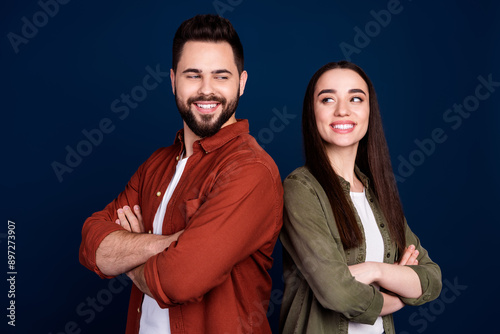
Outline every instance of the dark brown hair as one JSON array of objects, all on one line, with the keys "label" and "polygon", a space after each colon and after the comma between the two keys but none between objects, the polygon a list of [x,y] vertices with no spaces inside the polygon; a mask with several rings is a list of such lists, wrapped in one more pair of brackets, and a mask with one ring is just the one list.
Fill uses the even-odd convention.
[{"label": "dark brown hair", "polygon": [[175,73],[183,50],[184,44],[189,41],[218,42],[225,42],[229,43],[233,51],[235,62],[240,75],[243,70],[244,60],[243,47],[240,41],[239,37],[231,23],[227,19],[214,15],[207,14],[205,15],[198,15],[183,22],[179,27],[174,37],[172,52],[172,68]]},{"label": "dark brown hair", "polygon": [[369,123],[367,132],[359,143],[356,158],[356,164],[360,169],[371,181],[370,185],[380,205],[383,214],[386,219],[391,238],[397,245],[399,254],[403,254],[405,243],[404,214],[390,160],[388,148],[383,130],[381,117],[375,91],[371,81],[362,69],[355,64],[345,61],[327,63],[317,71],[310,80],[305,94],[303,106],[302,126],[305,154],[305,164],[324,189],[329,199],[344,248],[349,249],[360,245],[363,237],[360,229],[356,222],[354,212],[349,203],[341,185],[339,178],[332,167],[325,148],[325,143],[319,133],[316,123],[314,108],[314,90],[319,79],[325,72],[335,69],[349,69],[360,75],[367,84],[369,92]]}]

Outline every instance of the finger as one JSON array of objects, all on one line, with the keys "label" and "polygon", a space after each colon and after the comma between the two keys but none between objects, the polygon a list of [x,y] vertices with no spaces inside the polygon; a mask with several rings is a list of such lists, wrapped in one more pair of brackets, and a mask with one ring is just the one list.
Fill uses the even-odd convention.
[{"label": "finger", "polygon": [[412,254],[408,252],[408,249],[405,249],[405,251],[402,257],[398,263],[400,265],[406,265],[406,264],[408,260],[411,255]]},{"label": "finger", "polygon": [[144,227],[142,215],[140,206],[139,205],[135,205],[134,207],[134,211],[138,221],[141,234],[143,231],[144,233]]},{"label": "finger", "polygon": [[121,208],[117,210],[118,218],[120,218],[116,221],[120,221],[121,226],[128,231],[131,232],[131,227],[125,215],[125,213],[123,209]]},{"label": "finger", "polygon": [[418,254],[419,256],[419,251],[417,250],[415,250],[412,254],[407,263],[409,265],[416,265],[415,261],[416,262],[418,262],[417,260]]},{"label": "finger", "polygon": [[399,265],[406,265],[408,261],[411,256],[415,246],[411,245],[410,246],[406,248],[402,257],[400,261],[399,260]]},{"label": "finger", "polygon": [[140,228],[138,220],[136,216],[129,206],[124,206],[123,210],[127,219],[129,223],[131,228],[131,232],[137,233],[141,232],[141,228]]}]

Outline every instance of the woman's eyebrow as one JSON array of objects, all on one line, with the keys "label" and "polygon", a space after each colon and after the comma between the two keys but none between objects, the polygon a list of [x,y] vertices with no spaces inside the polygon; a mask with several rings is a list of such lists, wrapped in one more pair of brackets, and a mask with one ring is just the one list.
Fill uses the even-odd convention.
[{"label": "woman's eyebrow", "polygon": [[334,89],[325,89],[321,90],[318,94],[318,96],[322,94],[329,93],[336,93],[336,90]]},{"label": "woman's eyebrow", "polygon": [[[334,89],[322,89],[318,94],[318,96],[322,94],[328,93],[332,93],[334,94],[338,92]],[[354,88],[356,89],[351,89],[347,92],[352,93],[361,93],[365,95],[366,97],[366,93],[361,89],[360,89]]]},{"label": "woman's eyebrow", "polygon": [[361,89],[351,89],[350,88],[349,93],[361,93],[365,95],[366,97],[366,93]]}]

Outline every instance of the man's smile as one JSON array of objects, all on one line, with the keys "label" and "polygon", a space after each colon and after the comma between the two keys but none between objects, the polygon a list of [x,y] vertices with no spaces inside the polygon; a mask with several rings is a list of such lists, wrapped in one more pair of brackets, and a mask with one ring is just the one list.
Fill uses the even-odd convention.
[{"label": "man's smile", "polygon": [[216,101],[206,101],[200,102],[202,101],[198,102],[195,102],[193,103],[198,111],[198,112],[206,114],[211,113],[213,113],[218,107],[221,103]]}]

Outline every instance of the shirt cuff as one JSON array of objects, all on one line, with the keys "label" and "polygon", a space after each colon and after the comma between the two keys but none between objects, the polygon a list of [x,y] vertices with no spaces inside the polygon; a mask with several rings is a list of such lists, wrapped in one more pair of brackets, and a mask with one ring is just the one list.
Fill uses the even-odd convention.
[{"label": "shirt cuff", "polygon": [[382,310],[383,305],[384,301],[382,294],[373,286],[370,287],[374,290],[374,297],[372,302],[366,310],[366,311],[362,313],[357,316],[351,318],[349,321],[366,324],[373,325],[378,317],[379,317]]},{"label": "shirt cuff", "polygon": [[430,282],[427,271],[424,266],[414,265],[406,266],[412,269],[416,272],[419,278],[421,286],[422,291],[422,295],[418,298],[408,298],[400,297],[401,301],[406,305],[415,306],[421,305],[432,300],[432,290],[430,287]]},{"label": "shirt cuff", "polygon": [[120,230],[125,230],[121,226],[107,222],[102,221],[98,233],[94,233],[93,235],[88,235],[86,245],[82,247],[82,250],[80,256],[80,262],[83,264],[85,261],[87,263],[87,267],[92,270],[102,278],[105,279],[109,279],[115,277],[115,275],[111,276],[105,274],[101,272],[96,263],[96,252],[102,241],[106,237],[111,233]]}]

